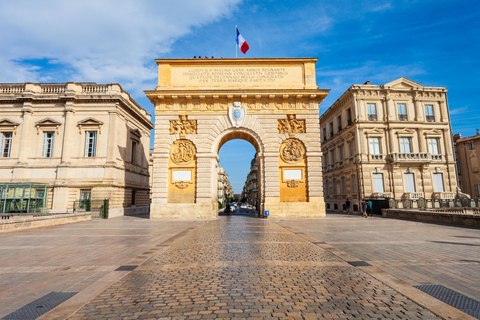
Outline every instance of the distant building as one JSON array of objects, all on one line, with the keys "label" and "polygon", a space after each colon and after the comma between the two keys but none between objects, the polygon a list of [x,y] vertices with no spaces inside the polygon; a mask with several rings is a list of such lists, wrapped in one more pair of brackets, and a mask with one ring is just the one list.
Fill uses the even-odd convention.
[{"label": "distant building", "polygon": [[426,87],[405,78],[401,78],[384,85],[372,85],[368,82],[363,85],[353,85],[320,117],[324,195],[327,210],[343,210],[347,198],[351,201],[354,208],[358,210],[358,206],[363,198],[381,199],[455,198],[457,190],[457,182],[446,94],[447,89],[442,87]]},{"label": "distant building", "polygon": [[46,210],[50,212],[59,212],[72,211],[74,201],[87,199],[96,200],[109,199],[110,216],[148,212],[149,200],[149,155],[150,131],[153,127],[150,115],[142,108],[117,84],[71,83],[23,83],[19,84],[0,84],[0,136],[2,149],[0,156],[0,184],[6,185],[14,183],[36,183],[48,185]]},{"label": "distant building", "polygon": [[248,173],[246,181],[243,188],[241,199],[245,199],[246,203],[248,203],[256,207],[258,204],[258,173],[257,156],[256,152],[254,157],[251,161],[250,172]]},{"label": "distant building", "polygon": [[226,174],[224,168],[220,166],[219,165],[217,169],[218,189],[217,195],[218,201],[220,201],[224,206],[228,202],[230,198],[233,198],[233,189],[228,179],[228,174]]},{"label": "distant building", "polygon": [[460,187],[463,193],[469,194],[473,198],[480,198],[480,171],[479,167],[480,151],[480,131],[477,129],[477,134],[474,136],[462,138],[460,134],[453,136],[454,140],[457,164],[457,168]]}]

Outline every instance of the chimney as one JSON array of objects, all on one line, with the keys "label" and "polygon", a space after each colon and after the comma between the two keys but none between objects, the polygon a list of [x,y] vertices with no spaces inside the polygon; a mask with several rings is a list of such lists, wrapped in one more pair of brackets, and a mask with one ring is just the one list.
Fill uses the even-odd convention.
[{"label": "chimney", "polygon": [[479,136],[480,134],[480,130],[478,129],[476,129],[476,135]]},{"label": "chimney", "polygon": [[365,82],[364,85],[370,85],[370,81],[369,80]]}]

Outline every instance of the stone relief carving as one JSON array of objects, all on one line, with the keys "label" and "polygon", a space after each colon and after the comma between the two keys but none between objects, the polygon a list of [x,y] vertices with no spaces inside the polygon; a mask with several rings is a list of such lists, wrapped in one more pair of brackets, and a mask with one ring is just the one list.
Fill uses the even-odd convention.
[{"label": "stone relief carving", "polygon": [[291,188],[295,188],[298,187],[300,182],[295,180],[288,180],[287,182],[286,180],[287,187]]},{"label": "stone relief carving", "polygon": [[179,134],[185,136],[185,134],[193,134],[197,133],[197,121],[195,120],[188,120],[188,116],[186,115],[179,115],[179,120],[171,120],[170,123],[169,133],[172,134]]},{"label": "stone relief carving", "polygon": [[305,133],[306,131],[305,120],[300,120],[296,119],[296,115],[292,114],[288,114],[286,119],[279,119],[278,122],[278,133],[287,133],[291,134],[300,133]]},{"label": "stone relief carving", "polygon": [[179,164],[186,164],[192,161],[196,153],[194,144],[190,141],[185,139],[181,139],[174,142],[171,147],[170,152],[171,159],[174,163]]},{"label": "stone relief carving", "polygon": [[177,181],[176,183],[175,181],[175,186],[180,189],[184,189],[188,187],[189,183],[185,181]]},{"label": "stone relief carving", "polygon": [[305,149],[303,145],[299,140],[295,139],[288,139],[284,141],[280,147],[280,155],[283,161],[287,163],[295,163],[301,160],[303,157],[305,153]]}]

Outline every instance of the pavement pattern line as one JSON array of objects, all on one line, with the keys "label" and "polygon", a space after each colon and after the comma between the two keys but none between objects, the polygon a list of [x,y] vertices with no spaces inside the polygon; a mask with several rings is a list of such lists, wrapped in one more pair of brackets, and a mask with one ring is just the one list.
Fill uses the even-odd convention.
[{"label": "pavement pattern line", "polygon": [[320,318],[353,319],[377,318],[394,319],[472,319],[465,314],[435,299],[405,283],[373,267],[353,267],[346,262],[360,260],[329,245],[315,244],[304,238],[309,236],[282,227],[272,220],[255,219],[243,216],[230,216],[201,224],[183,236],[172,240],[169,246],[155,253],[134,270],[125,274],[72,315],[68,319],[274,319],[316,319]]}]

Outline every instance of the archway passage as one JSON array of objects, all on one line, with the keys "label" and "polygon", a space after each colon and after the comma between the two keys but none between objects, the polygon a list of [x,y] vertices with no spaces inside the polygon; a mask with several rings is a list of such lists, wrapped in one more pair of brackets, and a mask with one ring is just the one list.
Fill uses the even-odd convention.
[{"label": "archway passage", "polygon": [[315,59],[311,58],[272,59],[200,59],[156,60],[160,71],[157,89],[145,93],[155,105],[155,139],[151,217],[155,219],[212,219],[217,217],[217,179],[218,152],[222,145],[233,139],[242,139],[250,142],[256,148],[258,165],[261,176],[259,195],[259,209],[261,213],[269,211],[271,217],[302,217],[325,216],[325,208],[323,198],[318,104],[327,96],[328,90],[320,90],[315,83]]}]

